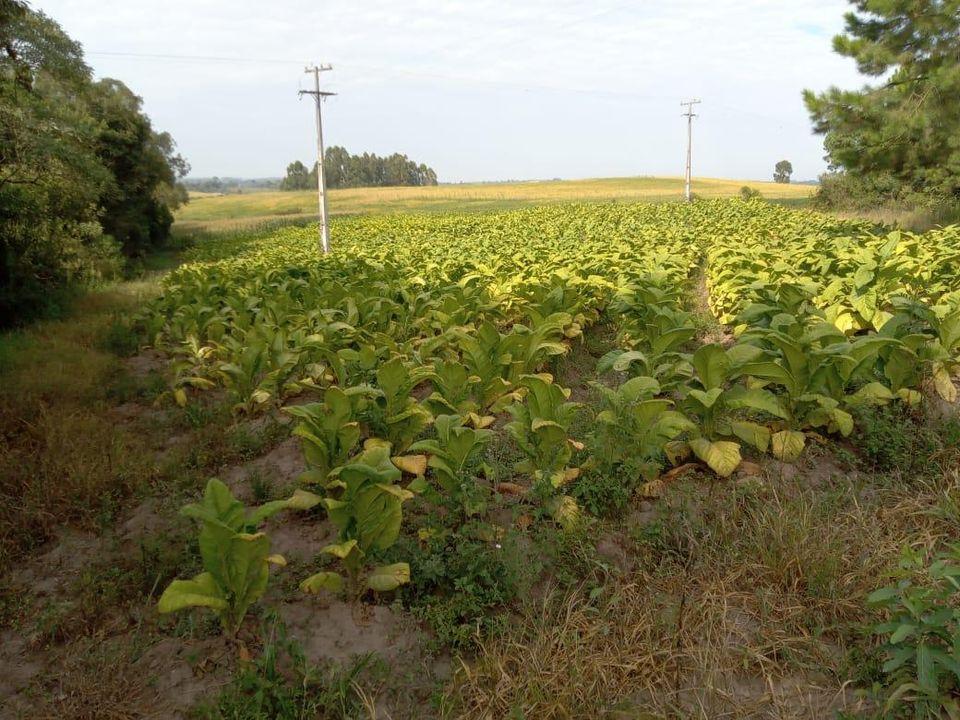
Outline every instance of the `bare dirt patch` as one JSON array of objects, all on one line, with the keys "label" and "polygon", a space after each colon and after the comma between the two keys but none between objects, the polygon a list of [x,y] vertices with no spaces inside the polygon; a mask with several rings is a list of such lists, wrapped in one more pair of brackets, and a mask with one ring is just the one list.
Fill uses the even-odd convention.
[{"label": "bare dirt patch", "polygon": [[308,658],[314,663],[327,662],[344,663],[359,655],[375,653],[389,662],[415,649],[421,637],[419,631],[411,627],[389,606],[348,603],[329,597],[306,597],[281,605],[280,613],[291,635],[301,642]]},{"label": "bare dirt patch", "polygon": [[221,472],[221,479],[226,483],[237,498],[247,502],[252,500],[251,480],[258,476],[269,483],[275,488],[281,488],[295,484],[297,477],[307,469],[303,456],[299,438],[292,437],[282,442],[266,454],[252,461],[227,468]]}]

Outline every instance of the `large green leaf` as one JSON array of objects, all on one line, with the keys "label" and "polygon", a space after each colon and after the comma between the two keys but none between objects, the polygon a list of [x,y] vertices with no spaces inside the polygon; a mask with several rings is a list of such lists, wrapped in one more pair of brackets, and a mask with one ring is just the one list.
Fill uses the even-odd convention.
[{"label": "large green leaf", "polygon": [[730,367],[730,361],[723,347],[719,344],[714,343],[701,346],[693,355],[692,363],[705,390],[709,390],[720,387],[727,378],[727,374]]},{"label": "large green leaf", "polygon": [[358,493],[354,501],[357,532],[361,549],[376,548],[385,549],[391,546],[398,537],[402,519],[401,500],[394,495],[374,485]]},{"label": "large green leaf", "polygon": [[740,439],[761,451],[766,452],[770,444],[771,432],[767,427],[756,423],[745,421],[730,421],[730,427],[732,432]]},{"label": "large green leaf", "polygon": [[731,409],[751,409],[761,411],[787,420],[790,413],[779,398],[769,391],[759,388],[749,388],[738,386],[728,390],[725,399],[726,406]]}]

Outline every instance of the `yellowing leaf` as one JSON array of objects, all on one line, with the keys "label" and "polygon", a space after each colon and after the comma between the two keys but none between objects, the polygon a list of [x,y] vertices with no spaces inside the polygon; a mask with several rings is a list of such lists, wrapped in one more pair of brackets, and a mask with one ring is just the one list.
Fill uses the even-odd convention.
[{"label": "yellowing leaf", "polygon": [[336,544],[330,544],[324,547],[320,551],[321,553],[330,554],[342,559],[347,557],[357,546],[357,539],[352,539],[350,540]]},{"label": "yellowing leaf", "polygon": [[772,434],[771,443],[772,454],[778,459],[785,462],[794,462],[801,454],[805,444],[805,438],[804,433],[796,431],[785,430]]},{"label": "yellowing leaf", "polygon": [[690,440],[689,445],[694,454],[717,474],[722,477],[729,477],[741,461],[740,447],[738,443],[727,441],[711,441],[703,437]]},{"label": "yellowing leaf", "polygon": [[922,396],[920,392],[916,390],[908,388],[900,388],[896,394],[898,398],[909,406],[915,406],[920,404],[922,400]]},{"label": "yellowing leaf", "polygon": [[216,610],[221,610],[227,608],[228,604],[210,573],[204,572],[189,580],[174,580],[164,592],[158,602],[158,611],[163,614],[176,611],[188,607],[206,607]]},{"label": "yellowing leaf", "polygon": [[301,582],[300,587],[301,591],[311,593],[318,593],[322,590],[333,592],[339,592],[343,586],[343,579],[339,574],[332,572],[319,572],[307,578]]},{"label": "yellowing leaf", "polygon": [[688,443],[683,441],[670,441],[665,444],[663,448],[665,454],[668,460],[672,465],[676,465],[690,456],[691,449]]},{"label": "yellowing leaf", "polygon": [[286,506],[291,509],[302,510],[307,510],[312,508],[321,502],[322,498],[317,494],[300,489],[296,489],[293,494],[286,502]]},{"label": "yellowing leaf", "polygon": [[579,522],[581,518],[581,511],[575,499],[567,495],[564,495],[558,498],[555,498],[548,503],[548,510],[556,522],[565,530],[572,530]]},{"label": "yellowing leaf", "polygon": [[479,429],[483,429],[489,427],[495,421],[495,417],[491,415],[481,416],[476,413],[468,413],[468,422],[473,425],[474,428]]},{"label": "yellowing leaf", "polygon": [[935,371],[933,375],[933,380],[934,386],[938,394],[945,400],[952,403],[957,401],[957,390],[950,375],[944,367],[940,366]]},{"label": "yellowing leaf", "polygon": [[425,474],[427,467],[427,456],[422,454],[417,455],[410,455],[393,457],[392,461],[394,465],[404,472],[413,475],[421,475]]},{"label": "yellowing leaf", "polygon": [[563,476],[563,485],[571,482],[579,477],[581,473],[581,468],[569,468],[564,471]]},{"label": "yellowing leaf", "polygon": [[176,404],[181,407],[185,407],[187,403],[187,394],[183,388],[176,388],[173,394]]},{"label": "yellowing leaf", "polygon": [[393,590],[403,584],[409,583],[410,579],[410,569],[407,563],[401,562],[375,568],[367,578],[367,586],[377,592],[385,592]]}]

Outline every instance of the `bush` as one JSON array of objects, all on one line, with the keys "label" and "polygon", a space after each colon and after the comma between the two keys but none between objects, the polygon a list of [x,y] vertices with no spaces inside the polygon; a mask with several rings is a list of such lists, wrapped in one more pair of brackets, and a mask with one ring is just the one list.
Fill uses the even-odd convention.
[{"label": "bush", "polygon": [[495,634],[503,628],[503,619],[495,613],[517,598],[521,580],[522,557],[514,537],[509,535],[499,541],[481,540],[473,534],[488,534],[489,528],[466,525],[458,532],[439,534],[420,542],[402,537],[390,552],[410,563],[412,583],[402,588],[401,593],[405,605],[415,614],[428,622],[439,644],[460,648],[469,647],[477,641]]},{"label": "bush", "polygon": [[742,186],[739,192],[742,199],[746,200],[759,199],[763,197],[761,192],[757,189],[746,186]]},{"label": "bush", "polygon": [[940,447],[937,430],[931,427],[918,412],[899,402],[878,408],[866,408],[858,412],[854,442],[861,451],[863,460],[871,470],[885,472],[896,471],[907,473],[922,471],[929,466],[929,459]]},{"label": "bush", "polygon": [[595,515],[602,517],[619,515],[625,510],[637,486],[642,480],[640,469],[632,467],[633,463],[627,463],[590,469],[580,476],[569,492],[584,509]]},{"label": "bush", "polygon": [[822,208],[836,209],[864,210],[894,203],[901,203],[906,199],[902,196],[900,183],[891,176],[879,176],[868,179],[861,178],[843,172],[823,173],[819,178],[820,185],[813,199],[815,205]]},{"label": "bush", "polygon": [[874,632],[884,639],[883,651],[887,659],[881,668],[886,678],[879,690],[886,701],[885,711],[902,711],[889,717],[906,717],[907,713],[918,720],[957,716],[960,693],[960,609],[958,605],[960,590],[960,546],[954,546],[928,564],[911,549],[905,549],[898,574],[900,578],[896,585],[878,589],[868,597],[868,603],[886,614],[886,621],[874,627]]}]

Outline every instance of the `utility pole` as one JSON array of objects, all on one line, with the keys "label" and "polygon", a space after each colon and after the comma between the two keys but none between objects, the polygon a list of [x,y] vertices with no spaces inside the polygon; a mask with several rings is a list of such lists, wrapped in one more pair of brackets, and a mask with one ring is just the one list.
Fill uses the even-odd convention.
[{"label": "utility pole", "polygon": [[686,159],[685,182],[685,198],[687,202],[691,202],[691,191],[692,137],[692,119],[697,116],[693,111],[693,106],[702,102],[698,99],[691,99],[693,100],[681,102],[681,106],[685,106],[687,108],[685,113],[681,114],[688,118],[688,138]]},{"label": "utility pole", "polygon": [[316,108],[316,123],[318,156],[317,163],[318,187],[319,222],[319,234],[321,247],[324,253],[329,253],[330,249],[325,177],[324,164],[324,148],[322,130],[321,105],[323,99],[336,94],[329,92],[321,92],[319,78],[320,72],[332,70],[332,65],[315,66],[305,68],[305,73],[312,73],[314,77],[314,90],[299,90],[300,97],[306,94],[314,96]]}]

